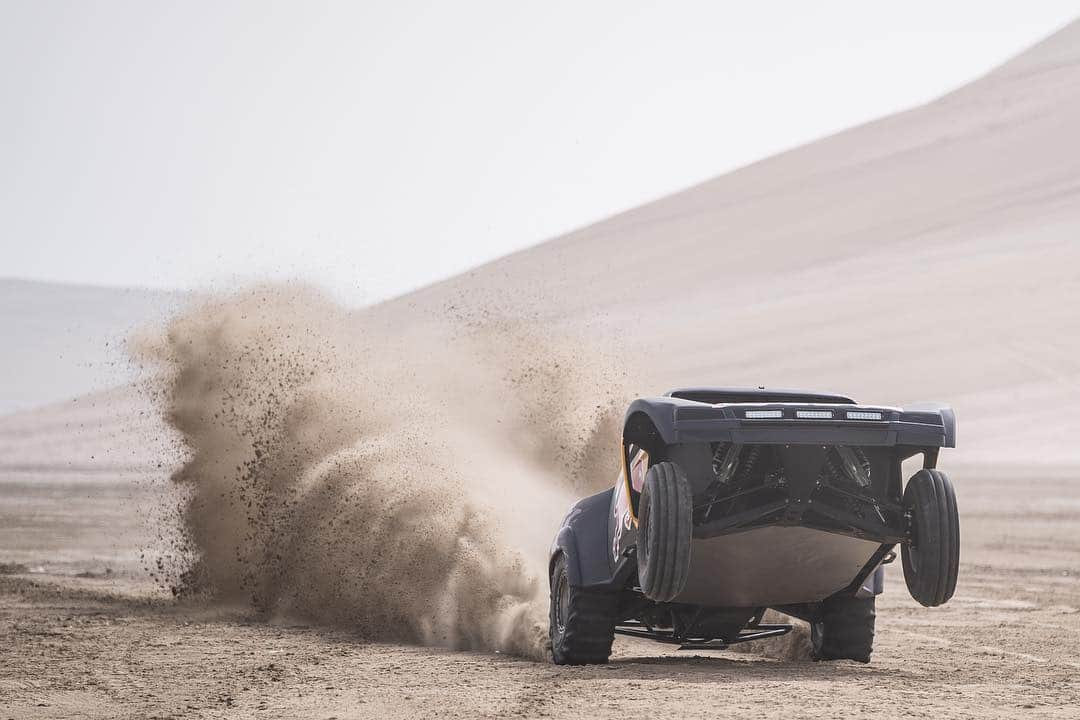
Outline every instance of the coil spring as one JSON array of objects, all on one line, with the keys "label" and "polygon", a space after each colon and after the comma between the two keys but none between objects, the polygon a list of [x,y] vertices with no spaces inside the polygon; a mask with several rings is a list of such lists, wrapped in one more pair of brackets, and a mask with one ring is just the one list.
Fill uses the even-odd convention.
[{"label": "coil spring", "polygon": [[[823,472],[828,473],[828,478],[836,482],[852,481],[838,464],[839,461],[837,448],[831,446],[827,453]],[[871,465],[868,459],[861,449],[857,447],[851,447],[851,449],[868,476],[870,475]]]},{"label": "coil spring", "polygon": [[756,465],[760,457],[762,450],[761,445],[752,445],[749,450],[744,461],[742,463],[736,473],[737,484],[741,485],[747,482],[751,478]]},{"label": "coil spring", "polygon": [[717,477],[721,474],[723,460],[730,443],[723,442],[716,445],[714,450],[711,467],[714,476]]}]

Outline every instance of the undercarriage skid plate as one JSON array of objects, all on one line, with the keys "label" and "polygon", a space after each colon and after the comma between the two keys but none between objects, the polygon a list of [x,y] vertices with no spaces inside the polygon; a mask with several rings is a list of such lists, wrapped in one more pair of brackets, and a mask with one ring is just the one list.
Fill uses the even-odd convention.
[{"label": "undercarriage skid plate", "polygon": [[625,636],[642,638],[680,646],[678,650],[725,649],[734,644],[785,635],[792,631],[793,626],[789,624],[756,624],[737,636],[729,639],[676,637],[673,631],[656,629],[636,621],[626,621],[615,627],[615,632]]}]

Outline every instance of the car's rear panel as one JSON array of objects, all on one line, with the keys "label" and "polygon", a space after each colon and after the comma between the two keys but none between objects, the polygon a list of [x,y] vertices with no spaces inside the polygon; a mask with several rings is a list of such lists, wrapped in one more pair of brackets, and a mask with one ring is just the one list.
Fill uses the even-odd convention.
[{"label": "car's rear panel", "polygon": [[719,606],[769,606],[819,601],[850,586],[864,575],[879,552],[902,536],[905,521],[899,502],[901,488],[897,455],[893,447],[786,443],[743,443],[717,441],[677,443],[666,447],[666,455],[686,472],[694,497],[694,527],[689,581],[678,601]]}]

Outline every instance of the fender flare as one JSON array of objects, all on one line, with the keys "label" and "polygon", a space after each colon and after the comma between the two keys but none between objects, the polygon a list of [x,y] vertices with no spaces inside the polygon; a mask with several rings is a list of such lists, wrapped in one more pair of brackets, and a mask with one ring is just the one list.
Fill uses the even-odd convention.
[{"label": "fender flare", "polygon": [[612,570],[609,557],[608,540],[608,521],[613,493],[613,487],[580,500],[571,507],[550,549],[548,580],[559,556],[565,556],[568,579],[571,585],[588,586],[610,582],[612,578]]},{"label": "fender flare", "polygon": [[549,582],[554,571],[554,567],[559,557],[566,557],[567,578],[570,584],[574,586],[582,585],[580,566],[578,561],[577,540],[572,528],[564,526],[559,532],[554,541],[549,561],[548,576]]}]

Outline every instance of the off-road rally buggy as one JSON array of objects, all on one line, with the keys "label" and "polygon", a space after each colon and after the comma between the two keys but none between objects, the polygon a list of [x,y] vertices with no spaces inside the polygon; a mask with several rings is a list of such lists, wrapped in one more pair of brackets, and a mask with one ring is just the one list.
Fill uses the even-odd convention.
[{"label": "off-road rally buggy", "polygon": [[[814,392],[753,389],[692,388],[632,402],[624,419],[621,471],[614,487],[576,502],[568,512],[552,546],[549,567],[551,587],[550,634],[556,664],[606,663],[615,633],[675,644],[683,648],[716,648],[788,633],[791,625],[762,623],[766,608],[809,622],[814,659],[869,661],[874,637],[875,597],[883,591],[884,565],[895,559],[899,544],[905,580],[912,597],[924,606],[938,606],[951,599],[957,579],[960,537],[956,498],[948,476],[936,469],[939,447],[955,447],[955,415],[944,406],[890,407],[859,405],[847,397]],[[903,484],[901,462],[921,453],[923,467]]]}]

